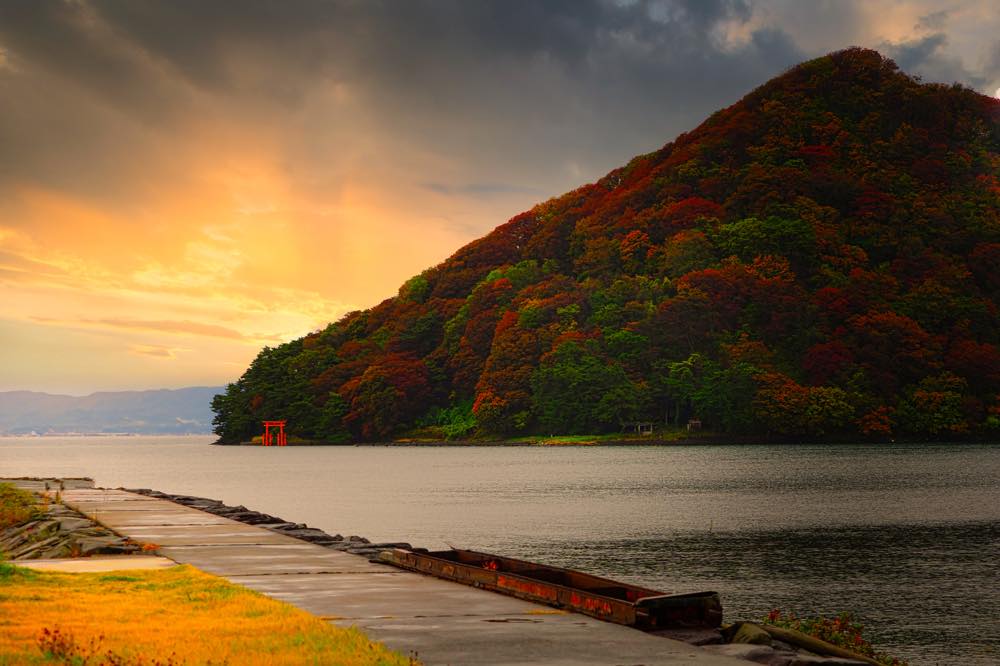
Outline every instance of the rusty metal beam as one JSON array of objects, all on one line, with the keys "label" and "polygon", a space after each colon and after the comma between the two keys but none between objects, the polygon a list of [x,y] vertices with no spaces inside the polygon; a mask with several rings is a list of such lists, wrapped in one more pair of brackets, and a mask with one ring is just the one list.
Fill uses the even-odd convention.
[{"label": "rusty metal beam", "polygon": [[401,568],[588,615],[602,620],[649,630],[671,627],[719,627],[723,618],[718,593],[669,594],[571,570],[473,551],[455,550],[424,553],[395,549],[381,552],[378,561]]}]

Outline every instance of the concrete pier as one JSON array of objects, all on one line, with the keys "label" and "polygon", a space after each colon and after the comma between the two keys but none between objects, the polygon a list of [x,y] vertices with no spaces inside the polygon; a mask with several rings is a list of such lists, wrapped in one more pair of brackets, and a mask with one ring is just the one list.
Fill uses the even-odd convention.
[{"label": "concrete pier", "polygon": [[355,626],[397,651],[415,656],[427,664],[482,665],[555,664],[740,666],[748,662],[719,655],[687,644],[544,606],[371,562],[367,558],[340,552],[163,500],[117,490],[66,487],[61,498],[69,506],[136,541],[159,544],[159,553],[177,562],[188,564],[299,607],[341,626]]}]

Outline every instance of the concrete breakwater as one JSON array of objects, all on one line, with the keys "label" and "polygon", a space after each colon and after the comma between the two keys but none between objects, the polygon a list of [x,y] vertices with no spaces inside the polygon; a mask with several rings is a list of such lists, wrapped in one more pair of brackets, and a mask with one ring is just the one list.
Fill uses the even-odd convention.
[{"label": "concrete breakwater", "polygon": [[310,527],[303,523],[295,523],[264,513],[249,509],[244,506],[229,506],[218,500],[201,497],[166,493],[150,489],[122,489],[137,494],[169,501],[242,523],[261,527],[288,536],[335,550],[357,555],[368,556],[376,555],[384,550],[393,548],[414,549],[408,542],[387,542],[373,543],[367,538],[355,535],[345,537],[339,534],[330,535],[322,530]]},{"label": "concrete breakwater", "polygon": [[[310,612],[342,627],[356,626],[372,638],[428,664],[646,664],[733,666],[744,662],[688,644],[541,605],[386,566],[346,550],[373,545],[341,538],[346,548],[329,547],[342,542],[333,535],[306,534],[330,543],[311,543],[262,525],[280,525],[288,520],[252,525],[148,494],[100,488],[77,488],[64,491],[62,500],[69,507],[132,541],[159,545],[156,552],[179,563],[191,565]],[[254,520],[266,515],[196,497],[187,501],[211,504],[216,510]]]},{"label": "concrete breakwater", "polygon": [[[766,630],[753,623],[737,622],[723,630],[663,630],[655,634],[659,637],[671,638],[699,646],[703,652],[771,666],[807,666],[811,665],[850,666],[872,662],[860,661],[845,654],[838,656],[831,654],[811,654],[803,648],[770,635]],[[172,494],[149,489],[129,489],[128,492],[169,501],[246,524],[263,528],[331,549],[355,555],[374,556],[386,549],[399,548],[427,553],[426,548],[414,548],[404,542],[373,543],[364,537],[354,536],[330,535],[322,530],[240,506],[230,506],[218,500],[195,496]]]},{"label": "concrete breakwater", "polygon": [[[419,656],[425,663],[478,664],[538,663],[593,664],[738,664],[733,658],[778,666],[822,664],[829,666],[864,663],[851,658],[814,655],[747,625],[735,625],[728,631],[663,632],[647,633],[544,606],[389,567],[368,560],[373,553],[409,544],[374,544],[361,537],[334,535],[239,506],[229,506],[217,500],[148,490],[130,491],[77,486],[64,490],[65,507],[79,529],[98,521],[132,544],[145,543],[176,562],[191,564],[278,599],[284,600],[342,626],[355,625],[395,649]],[[674,637],[698,643],[729,641],[737,642],[697,647],[670,639]]]}]

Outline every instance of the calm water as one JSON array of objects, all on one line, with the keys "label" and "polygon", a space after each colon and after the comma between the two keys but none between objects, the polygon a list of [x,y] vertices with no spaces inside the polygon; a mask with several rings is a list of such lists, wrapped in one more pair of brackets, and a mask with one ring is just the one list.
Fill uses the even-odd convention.
[{"label": "calm water", "polygon": [[210,438],[0,438],[0,475],[92,476],[102,486],[144,487],[217,498],[339,533],[437,547],[447,544],[492,551],[585,570],[671,591],[718,590],[729,620],[758,618],[775,607],[807,614],[854,610],[881,645],[916,664],[1000,664],[1000,446],[756,446],[551,448],[209,447]]}]

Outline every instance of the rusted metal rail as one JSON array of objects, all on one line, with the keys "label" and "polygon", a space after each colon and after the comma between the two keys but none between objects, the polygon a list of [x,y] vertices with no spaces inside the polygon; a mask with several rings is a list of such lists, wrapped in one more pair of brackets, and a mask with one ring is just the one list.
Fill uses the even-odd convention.
[{"label": "rusted metal rail", "polygon": [[381,552],[377,560],[397,567],[589,615],[599,619],[651,631],[666,628],[714,628],[720,626],[723,617],[718,593],[669,594],[571,570],[494,555],[459,549],[421,553],[395,549]]}]

